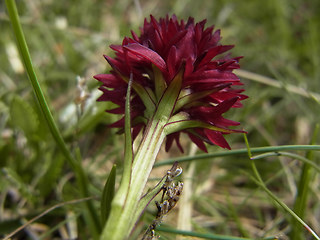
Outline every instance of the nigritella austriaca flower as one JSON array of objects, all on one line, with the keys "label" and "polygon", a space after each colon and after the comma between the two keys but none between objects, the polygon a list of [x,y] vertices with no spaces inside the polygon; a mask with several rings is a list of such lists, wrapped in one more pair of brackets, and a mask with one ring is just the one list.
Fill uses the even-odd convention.
[{"label": "nigritella austriaca flower", "polygon": [[[240,123],[225,118],[221,116],[231,108],[238,108],[242,106],[241,101],[248,97],[242,94],[243,90],[234,87],[242,84],[237,76],[233,73],[233,69],[238,69],[240,57],[231,57],[227,53],[234,45],[221,45],[220,30],[214,31],[214,27],[205,28],[206,20],[196,23],[193,18],[189,18],[187,22],[178,20],[176,16],[161,18],[157,20],[150,15],[150,22],[146,19],[139,35],[132,31],[132,38],[125,37],[121,45],[110,45],[111,49],[115,51],[115,57],[104,56],[112,68],[109,74],[99,74],[93,77],[103,83],[99,89],[104,93],[97,101],[110,101],[118,106],[106,112],[115,114],[124,115],[126,106],[126,99],[129,81],[132,87],[130,97],[130,118],[133,140],[142,131],[143,135],[142,140],[132,160],[130,176],[122,190],[116,194],[111,207],[118,210],[112,210],[109,221],[104,230],[104,236],[108,235],[110,239],[120,239],[128,236],[137,219],[132,219],[124,215],[132,214],[133,209],[136,208],[162,142],[165,141],[167,152],[171,147],[174,141],[183,153],[183,148],[179,140],[182,133],[186,134],[202,151],[207,151],[205,143],[218,145],[223,148],[231,149],[223,135],[242,131],[228,128],[232,126],[236,126]],[[125,116],[110,126],[122,129],[125,127]],[[118,226],[121,221],[125,222],[129,227]],[[129,231],[122,235],[120,231]]]}]

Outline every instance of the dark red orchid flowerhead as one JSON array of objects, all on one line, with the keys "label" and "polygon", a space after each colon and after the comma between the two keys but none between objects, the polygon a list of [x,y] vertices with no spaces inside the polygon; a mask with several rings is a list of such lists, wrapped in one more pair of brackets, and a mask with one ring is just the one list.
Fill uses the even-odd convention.
[{"label": "dark red orchid flowerhead", "polygon": [[[109,74],[99,74],[93,77],[103,83],[99,89],[104,93],[97,101],[110,101],[119,106],[106,112],[123,115],[125,111],[125,98],[129,79],[132,79],[131,108],[131,118],[134,138],[146,125],[153,115],[162,100],[163,95],[169,86],[180,79],[180,84],[176,84],[178,93],[173,106],[167,106],[172,109],[167,125],[168,131],[166,142],[166,148],[167,152],[175,141],[182,152],[182,147],[179,141],[180,133],[185,132],[195,144],[203,151],[207,151],[204,142],[215,144],[221,147],[231,149],[222,135],[241,131],[228,128],[240,123],[221,117],[226,112],[231,108],[237,108],[242,106],[240,101],[248,97],[242,94],[244,90],[233,87],[242,84],[239,79],[232,71],[239,68],[239,57],[231,58],[226,52],[234,46],[220,44],[220,30],[213,31],[214,27],[205,28],[206,20],[195,23],[193,18],[189,18],[187,22],[177,20],[176,16],[161,18],[158,22],[152,15],[150,21],[145,20],[140,36],[132,31],[132,38],[125,37],[121,45],[110,45],[117,55],[113,58],[104,56],[112,68]],[[111,127],[124,128],[124,117],[118,121],[112,124]]]}]

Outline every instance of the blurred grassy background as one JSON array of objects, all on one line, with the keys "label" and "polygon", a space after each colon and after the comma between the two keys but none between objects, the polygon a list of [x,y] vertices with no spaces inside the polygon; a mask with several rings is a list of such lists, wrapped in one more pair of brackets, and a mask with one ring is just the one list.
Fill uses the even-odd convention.
[{"label": "blurred grassy background", "polygon": [[[18,8],[35,69],[55,118],[71,149],[80,147],[84,165],[90,177],[92,195],[100,196],[100,192],[113,163],[118,163],[120,170],[123,147],[123,136],[116,135],[114,130],[106,128],[106,124],[115,121],[117,117],[103,113],[108,104],[94,102],[99,95],[97,89],[98,83],[91,78],[95,74],[109,70],[102,54],[112,54],[108,45],[121,43],[124,36],[129,36],[131,29],[138,32],[144,18],[151,14],[157,17],[174,14],[186,20],[190,15],[197,20],[207,19],[207,26],[213,25],[222,30],[223,44],[236,44],[232,56],[246,56],[241,62],[242,69],[276,79],[283,88],[278,88],[244,78],[246,93],[250,98],[244,102],[244,108],[233,111],[227,114],[232,120],[240,121],[247,132],[251,147],[288,144],[309,144],[316,124],[319,123],[319,101],[287,91],[285,86],[292,85],[314,92],[320,92],[320,14],[320,0],[282,0],[256,1],[216,0],[208,1],[172,0],[136,1],[122,0],[97,0],[57,1],[22,0],[17,2]],[[74,177],[52,139],[36,104],[30,84],[19,58],[4,2],[0,1],[0,27],[1,31],[0,46],[0,168],[0,235],[10,232],[32,217],[56,203],[77,198],[79,194],[74,184]],[[243,155],[206,161],[202,160],[184,165],[185,175],[192,179],[191,191],[192,207],[181,204],[179,209],[192,208],[192,227],[197,231],[255,238],[282,234],[284,240],[290,229],[290,218],[269,199],[242,171],[250,171],[249,159]],[[87,239],[88,231],[81,216],[77,215],[80,210],[78,205],[71,205],[47,215],[26,231],[18,235],[17,239],[48,239],[69,237],[77,233],[80,239]],[[264,179],[270,181],[267,186],[292,208],[297,188],[297,183],[300,173],[301,163],[292,159],[275,157],[261,160],[257,164]],[[306,221],[320,234],[319,175],[312,175]],[[231,134],[228,139],[233,149],[244,147],[243,136]],[[164,221],[174,227],[180,218],[177,210]],[[176,150],[168,154],[161,152],[160,159],[182,156]],[[79,88],[88,97],[74,104],[79,94]],[[156,169],[154,177],[163,174],[167,168]],[[172,234],[160,233],[163,239],[173,239]],[[72,231],[70,225],[76,222],[80,231]],[[209,148],[211,152],[222,151],[214,146]],[[78,76],[84,81],[82,85],[76,82]],[[314,160],[319,162],[319,155],[315,155]]]}]

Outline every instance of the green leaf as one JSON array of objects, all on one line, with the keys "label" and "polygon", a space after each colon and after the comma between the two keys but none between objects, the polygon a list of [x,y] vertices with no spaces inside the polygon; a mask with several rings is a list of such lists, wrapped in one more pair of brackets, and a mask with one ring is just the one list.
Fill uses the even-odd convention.
[{"label": "green leaf", "polygon": [[[232,150],[216,152],[211,153],[199,154],[192,156],[187,156],[175,158],[170,159],[157,162],[157,163],[153,166],[158,167],[166,165],[171,165],[176,161],[180,163],[183,162],[188,162],[198,160],[213,160],[216,158],[220,157],[237,156],[241,156],[247,154],[248,154],[248,149],[235,149],[237,150]],[[259,153],[274,152],[276,153],[282,151],[320,151],[320,145],[284,145],[280,146],[270,146],[262,147],[250,148],[250,152],[253,153]],[[300,159],[295,156],[296,159],[300,160]]]},{"label": "green leaf", "polygon": [[131,116],[130,111],[131,111],[130,107],[131,89],[133,83],[132,74],[128,83],[128,84],[125,107],[125,142],[124,151],[125,149],[124,158],[124,167],[120,186],[117,193],[115,201],[119,204],[123,206],[125,203],[129,189],[130,185],[132,166],[133,158],[133,154],[131,128]]},{"label": "green leaf", "polygon": [[34,199],[35,196],[33,194],[30,190],[28,186],[15,170],[6,167],[1,169],[2,173],[10,184],[19,190],[19,193],[25,198],[29,200],[29,201]]},{"label": "green leaf", "polygon": [[213,92],[213,90],[206,90],[208,91],[196,92],[189,94],[181,96],[181,93],[175,107],[174,112],[176,112],[182,108],[184,106],[191,103],[196,103],[194,102],[202,98],[203,98]]},{"label": "green leaf", "polygon": [[102,224],[103,226],[106,222],[109,216],[111,209],[111,203],[113,199],[115,190],[116,169],[116,165],[114,165],[111,170],[106,183],[103,190],[102,194],[101,203],[101,218]]},{"label": "green leaf", "polygon": [[156,119],[161,119],[161,121],[166,122],[168,121],[172,114],[177,100],[181,90],[181,88],[183,77],[183,71],[180,71],[171,82],[164,92],[162,97],[158,105],[158,109],[155,116]]},{"label": "green leaf", "polygon": [[130,103],[131,95],[131,89],[133,81],[132,74],[128,83],[128,87],[126,96],[125,111],[125,160],[124,165],[123,180],[121,180],[127,183],[126,189],[128,186],[129,188],[131,172],[131,168],[133,160],[133,147],[131,131],[131,107]]},{"label": "green leaf", "polygon": [[[145,117],[149,118],[152,115],[156,108],[156,97],[152,90],[151,89],[136,82],[133,82],[132,80],[131,86],[132,84],[132,89],[138,94],[141,99],[143,103],[146,108],[145,113]],[[125,81],[129,84],[130,79],[124,76],[120,73],[118,73],[124,81]]]},{"label": "green leaf", "polygon": [[241,132],[243,131],[228,129],[222,128],[214,126],[211,125],[200,121],[194,120],[187,120],[186,116],[182,114],[179,113],[170,118],[169,122],[167,123],[165,127],[165,131],[167,135],[176,132],[192,128],[204,128],[224,133],[230,133]]},{"label": "green leaf", "polygon": [[159,101],[161,98],[167,87],[166,81],[165,80],[162,75],[162,73],[154,64],[153,67],[155,85],[155,89],[157,101]]},{"label": "green leaf", "polygon": [[17,96],[15,96],[12,101],[11,104],[10,109],[10,113],[11,121],[14,126],[15,127],[19,128],[24,132],[26,136],[30,136],[35,133],[37,132],[39,125],[39,121],[36,113],[29,103]]}]

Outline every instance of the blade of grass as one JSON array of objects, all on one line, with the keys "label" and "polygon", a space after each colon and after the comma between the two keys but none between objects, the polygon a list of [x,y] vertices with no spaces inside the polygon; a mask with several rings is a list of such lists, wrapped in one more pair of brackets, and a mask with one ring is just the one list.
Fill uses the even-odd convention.
[{"label": "blade of grass", "polygon": [[[299,216],[304,219],[306,208],[307,210],[307,201],[309,190],[309,186],[312,178],[313,172],[312,166],[314,168],[313,164],[316,165],[313,161],[311,161],[314,157],[314,152],[312,151],[308,151],[306,155],[306,158],[314,164],[306,163],[304,163],[302,168],[300,178],[298,184],[298,189],[296,198],[293,209],[297,214]],[[293,221],[292,224],[292,229],[290,235],[292,240],[302,240],[303,238],[301,235],[302,229],[301,225],[299,225],[297,221]],[[317,138],[319,129],[319,125],[317,125],[312,138],[311,143],[312,144],[314,144]]]},{"label": "blade of grass", "polygon": [[[17,45],[29,78],[31,82],[37,101],[45,118],[52,135],[62,153],[63,153],[68,163],[71,167],[75,174],[81,193],[83,197],[87,197],[89,195],[88,186],[88,180],[86,175],[79,161],[74,158],[68,148],[56,124],[45,99],[44,95],[37,78],[32,62],[31,58],[24,35],[22,29],[16,5],[14,0],[5,0],[10,20],[13,30],[15,36],[17,40]],[[92,221],[94,222],[95,229],[92,229],[94,235],[98,237],[99,233],[101,230],[100,222],[96,213],[93,205],[91,201],[87,201],[86,205]]]},{"label": "blade of grass", "polygon": [[[37,240],[46,240],[50,239],[51,236],[57,231],[61,230],[61,227],[67,226],[70,221],[76,221],[80,214],[77,214],[71,217],[68,216],[63,220],[59,222],[53,226],[50,226],[50,229],[49,229],[45,232],[40,235]],[[70,240],[71,239],[79,239],[80,235],[78,238],[75,237],[77,236],[73,236],[69,233]]]},{"label": "blade of grass", "polygon": [[313,99],[318,103],[320,103],[320,94],[314,92],[308,91],[302,88],[289,84],[285,84],[278,81],[274,79],[267,77],[254,73],[248,71],[236,69],[235,72],[238,76],[261,83],[278,88],[283,88],[288,91],[299,95],[304,97]]},{"label": "blade of grass", "polygon": [[[250,178],[268,194],[270,198],[276,202],[278,204],[286,211],[298,222],[303,226],[304,226],[307,231],[311,233],[311,234],[315,239],[320,240],[320,238],[304,221],[292,210],[284,203],[279,199],[267,188],[266,187],[264,183],[260,180],[256,178],[257,176],[255,177]],[[252,161],[254,166],[253,168],[256,176],[257,173],[259,177],[260,175],[255,166],[254,161]]]},{"label": "blade of grass", "polygon": [[[171,228],[159,226],[158,228],[157,226],[157,231],[164,232],[172,233],[174,234],[187,236],[191,236],[199,238],[217,240],[251,240],[251,238],[232,237],[232,236],[219,235],[208,233],[199,233],[191,231],[187,231],[179,230]],[[263,238],[263,240],[274,240],[279,239],[276,237],[272,237],[268,238]]]},{"label": "blade of grass", "polygon": [[230,194],[228,193],[226,193],[227,207],[228,205],[228,212],[230,216],[234,221],[238,229],[238,230],[242,237],[243,236],[247,238],[249,237],[249,233],[248,233],[243,225],[238,213],[237,210],[232,202],[231,203]]},{"label": "blade of grass", "polygon": [[314,162],[305,157],[301,156],[297,154],[286,152],[269,152],[271,153],[266,153],[258,155],[255,156],[250,159],[254,160],[261,159],[266,157],[277,156],[283,156],[290,157],[294,159],[296,159],[300,161],[313,167],[316,171],[320,173],[320,166],[319,166]]},{"label": "blade of grass", "polygon": [[[174,158],[156,163],[154,166],[157,167],[165,165],[171,165],[175,162],[187,162],[197,160],[207,160],[219,157],[222,157],[236,155],[243,155],[248,154],[248,150],[246,149],[238,149],[236,150],[231,150],[219,152],[204,154],[200,154],[193,156],[188,156],[184,157]],[[249,150],[253,153],[277,152],[284,151],[320,151],[320,145],[284,145],[280,146],[272,146],[262,147],[252,148]]]},{"label": "blade of grass", "polygon": [[248,140],[245,134],[244,135],[245,142],[247,146],[247,151],[251,164],[254,175],[255,176],[250,178],[268,194],[270,198],[278,204],[287,212],[298,222],[303,226],[305,227],[307,231],[311,233],[311,234],[315,239],[320,240],[319,236],[291,209],[282,201],[267,188],[255,164],[255,162],[252,158],[252,153],[249,144]]}]

